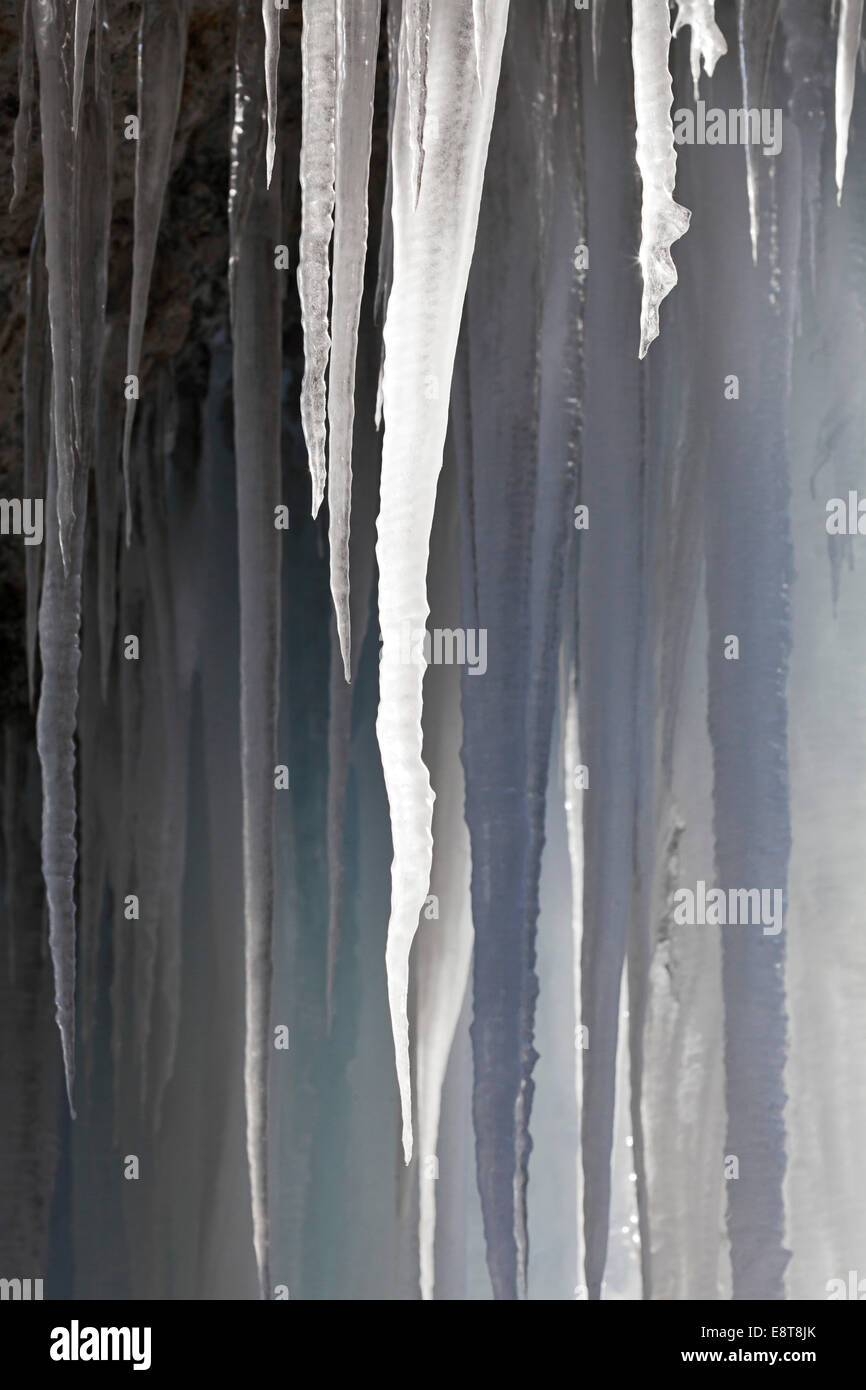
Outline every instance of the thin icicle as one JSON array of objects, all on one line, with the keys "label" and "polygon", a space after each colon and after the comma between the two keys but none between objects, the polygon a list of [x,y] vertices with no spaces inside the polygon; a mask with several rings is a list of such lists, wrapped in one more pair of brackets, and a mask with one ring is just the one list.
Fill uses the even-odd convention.
[{"label": "thin icicle", "polygon": [[332,344],[328,400],[330,442],[328,487],[331,588],[346,682],[351,680],[351,631],[349,605],[349,541],[352,483],[352,453],[356,360],[368,230],[367,196],[377,49],[380,23],[380,0],[337,0],[336,176],[336,212],[334,230],[332,324]]},{"label": "thin icicle", "polygon": [[265,34],[265,49],[264,58],[267,101],[267,147],[266,174],[267,188],[271,183],[275,156],[278,101],[278,77],[280,46],[280,21],[281,11],[276,4],[276,0],[262,0],[262,16]]},{"label": "thin icicle", "polygon": [[690,61],[696,102],[698,100],[701,65],[708,76],[712,75],[719,58],[727,52],[727,43],[715,20],[714,8],[715,0],[678,0],[677,12],[673,27],[673,37],[677,36],[681,29],[687,25],[690,29]]},{"label": "thin icicle", "polygon": [[394,165],[394,280],[385,329],[386,355],[383,392],[385,421],[378,541],[380,631],[383,638],[377,730],[390,812],[393,848],[391,912],[386,950],[388,990],[402,1111],[404,1157],[409,1162],[413,1147],[407,1002],[411,945],[427,893],[432,859],[432,790],[422,755],[421,715],[424,657],[406,660],[405,642],[423,630],[427,618],[426,567],[437,485],[446,431],[451,375],[475,234],[508,6],[497,6],[488,23],[483,91],[478,91],[471,16],[462,0],[441,0],[435,11],[436,36],[428,78],[428,100],[440,134],[428,150],[428,175],[418,205],[408,124],[408,83],[401,74],[392,150]]},{"label": "thin icicle", "polygon": [[305,7],[302,43],[302,142],[300,160],[300,180],[302,192],[302,216],[299,261],[297,276],[304,338],[305,367],[301,392],[301,416],[312,481],[312,516],[317,515],[323,499],[325,485],[326,393],[325,378],[330,350],[328,326],[329,274],[329,250],[332,236],[335,188],[336,23],[333,3]]},{"label": "thin icicle", "polygon": [[[44,465],[50,438],[50,409],[51,393],[50,340],[48,314],[48,291],[45,255],[44,215],[41,210],[31,244],[27,286],[27,309],[23,369],[23,391],[24,492],[28,498],[44,497]],[[29,696],[32,708],[36,690],[35,669],[40,584],[43,560],[43,546],[27,546],[25,557],[26,591],[26,648]]]},{"label": "thin icicle", "polygon": [[677,283],[677,274],[670,250],[672,243],[684,234],[689,224],[691,213],[676,203],[673,198],[676,170],[676,156],[670,112],[672,101],[672,85],[668,64],[668,53],[671,39],[670,14],[667,0],[643,0],[633,11],[632,48],[635,93],[637,162],[642,182],[642,203],[640,261],[643,279],[639,357],[643,358],[659,331],[659,305]]},{"label": "thin icicle", "polygon": [[10,211],[14,210],[23,195],[27,182],[32,124],[32,115],[35,98],[33,21],[30,0],[21,0],[21,32],[19,66],[19,105],[14,127],[13,148],[13,193],[10,203]]},{"label": "thin icicle", "polygon": [[268,1067],[271,1048],[270,1026],[275,868],[274,767],[276,760],[280,634],[281,535],[273,521],[280,498],[281,363],[282,312],[279,291],[273,279],[273,245],[279,240],[281,211],[279,166],[269,191],[265,190],[260,93],[256,77],[262,70],[262,37],[255,13],[246,2],[240,8],[235,67],[235,115],[231,138],[230,195],[230,255],[233,268],[231,310],[240,584],[241,775],[243,796],[246,1032],[244,1071],[247,1155],[250,1179],[254,1245],[261,1298],[271,1297],[268,1174]]},{"label": "thin icicle", "polygon": [[55,981],[56,1020],[60,1030],[67,1095],[74,1118],[73,1093],[75,1070],[75,913],[74,889],[76,853],[75,830],[75,732],[78,691],[80,604],[84,490],[77,479],[74,497],[76,516],[68,553],[68,575],[65,571],[60,549],[57,509],[57,460],[53,446],[49,455],[45,523],[45,569],[39,617],[39,636],[43,673],[36,729],[43,784],[43,868],[49,911],[49,941]]},{"label": "thin icicle", "polygon": [[848,145],[850,119],[853,106],[854,89],[864,6],[863,0],[841,0],[840,4],[837,49],[835,94],[835,120],[836,140],[835,173],[837,192],[837,205],[841,204]]},{"label": "thin icicle", "polygon": [[[584,836],[582,792],[575,787],[575,776],[581,762],[577,689],[577,674],[572,642],[566,640],[563,644],[562,658],[565,669],[565,686],[567,693],[564,700],[563,777],[566,790],[565,804],[569,862],[571,874],[571,920],[573,963],[573,991],[575,1026],[574,1045],[574,1079],[577,1114],[583,1114],[583,1071],[582,1058],[584,1033],[581,1025],[582,999],[582,975],[581,971],[583,922]],[[579,1143],[575,1163],[575,1199],[578,1227],[576,1273],[579,1288],[583,1281],[583,1273],[581,1265],[583,1238],[581,1217],[584,1199],[582,1151]]]},{"label": "thin icicle", "polygon": [[[182,89],[186,54],[189,0],[144,0],[139,35],[138,60],[138,102],[139,136],[136,147],[133,272],[127,350],[127,376],[138,376],[152,270],[165,192],[170,171],[171,154]],[[123,463],[126,509],[126,540],[129,545],[132,532],[131,494],[129,473],[130,449],[137,400],[127,399],[123,444]]]},{"label": "thin icicle", "polygon": [[[755,5],[749,0],[737,0],[737,25],[740,67],[743,92],[743,105],[748,108],[765,105],[772,42],[779,11],[778,3],[766,5]],[[760,227],[760,184],[765,160],[759,157],[759,146],[749,140],[745,147],[750,232],[753,264],[757,265]]]},{"label": "thin icicle", "polygon": [[[393,226],[391,213],[393,178],[392,160],[388,158],[387,166],[378,263],[378,273],[374,304],[374,321],[378,324],[383,322],[391,284],[393,265]],[[388,148],[391,148],[399,75],[399,47],[402,13],[400,0],[389,0],[387,11],[387,40],[389,81],[388,102]]]},{"label": "thin icicle", "polygon": [[[424,143],[428,90],[428,71],[431,13],[431,0],[404,0],[405,49],[407,66],[408,115],[415,207],[419,200],[425,157]],[[473,33],[477,78],[480,88],[482,80],[481,62],[486,25],[478,4],[483,6],[484,0],[473,0]]]},{"label": "thin icicle", "polygon": [[52,422],[57,460],[56,501],[59,520],[59,540],[62,562],[67,566],[74,517],[73,494],[77,462],[77,439],[75,385],[79,379],[79,353],[77,287],[74,170],[74,143],[72,132],[71,44],[73,24],[71,0],[32,0],[35,39],[39,68],[48,299],[53,370]]},{"label": "thin icicle", "polygon": [[78,131],[86,58],[94,4],[94,0],[76,0],[75,10],[74,58],[73,101],[73,131]]}]

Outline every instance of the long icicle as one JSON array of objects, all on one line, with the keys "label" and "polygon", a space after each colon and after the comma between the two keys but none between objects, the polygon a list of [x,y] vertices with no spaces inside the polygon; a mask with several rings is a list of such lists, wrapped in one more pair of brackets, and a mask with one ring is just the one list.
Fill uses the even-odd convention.
[{"label": "long icicle", "polygon": [[74,383],[78,382],[79,315],[76,301],[74,151],[72,128],[72,0],[32,0],[34,29],[39,71],[48,298],[53,372],[52,423],[57,460],[56,503],[58,509],[60,554],[67,566],[74,517],[73,494],[78,455]]},{"label": "long icicle", "polygon": [[280,487],[281,373],[282,312],[279,291],[270,276],[281,216],[279,164],[269,190],[266,186],[262,74],[264,34],[253,0],[241,0],[235,64],[235,110],[231,141],[230,213],[231,306],[240,583],[241,757],[244,839],[245,987],[246,1024],[244,1078],[246,1105],[246,1139],[251,1191],[254,1244],[261,1298],[270,1297],[270,1253],[268,1183],[268,1078],[275,871],[274,771],[276,753],[280,638],[280,532],[274,527]]},{"label": "long icicle", "polygon": [[848,146],[849,128],[853,102],[857,60],[859,51],[863,12],[863,0],[841,0],[839,15],[836,70],[835,101],[835,123],[836,139],[835,172],[837,192],[837,205],[841,203]]},{"label": "long icicle", "polygon": [[676,284],[677,274],[670,251],[672,243],[684,234],[689,224],[691,213],[676,203],[673,197],[676,169],[676,156],[670,112],[673,96],[667,57],[671,38],[670,13],[667,0],[642,0],[633,9],[632,46],[635,93],[637,160],[642,182],[642,207],[640,260],[643,282],[639,357],[644,358],[651,342],[659,335],[659,305]]},{"label": "long icicle", "polygon": [[271,182],[275,157],[278,102],[278,79],[280,44],[280,21],[281,11],[276,4],[276,0],[262,0],[262,16],[265,34],[265,49],[264,56],[267,103],[267,146],[266,179],[268,189]]},{"label": "long icicle", "polygon": [[380,0],[337,0],[336,200],[333,264],[332,345],[328,400],[330,444],[328,485],[331,588],[346,682],[351,680],[351,630],[349,604],[349,542],[352,483],[352,455],[356,361],[368,231],[368,183],[376,62],[380,22]]},{"label": "long icicle", "polygon": [[[27,286],[27,309],[23,369],[23,431],[25,496],[33,498],[44,497],[45,465],[50,437],[51,370],[45,256],[44,211],[40,211],[31,244]],[[38,624],[39,592],[43,561],[42,546],[28,546],[25,557],[26,591],[26,651],[29,698],[33,707],[36,689],[36,651]]]},{"label": "long icicle", "polygon": [[438,137],[427,150],[427,177],[416,207],[406,81],[401,73],[392,147],[394,171],[394,278],[385,330],[384,412],[385,420],[378,540],[380,630],[383,638],[377,730],[390,813],[393,847],[391,911],[386,949],[388,991],[402,1111],[404,1158],[411,1160],[413,1144],[407,1003],[411,946],[428,889],[432,857],[432,790],[422,755],[421,713],[424,658],[405,649],[418,644],[427,619],[426,568],[436,491],[446,431],[450,385],[465,288],[473,249],[508,7],[504,2],[490,17],[485,45],[486,65],[480,92],[476,73],[472,16],[462,0],[441,0],[435,11],[428,72],[428,108],[438,123]]},{"label": "long icicle", "polygon": [[[138,377],[152,271],[182,89],[186,52],[189,0],[144,0],[139,36],[138,61],[138,138],[136,147],[133,272],[127,352],[127,375]],[[126,509],[126,541],[130,542],[132,530],[129,471],[131,442],[137,399],[131,396],[126,403],[123,444],[123,463]]]},{"label": "long icicle", "polygon": [[330,4],[305,6],[302,43],[302,141],[300,161],[302,212],[299,262],[297,275],[304,340],[305,366],[301,391],[301,416],[312,481],[312,516],[317,515],[323,499],[325,486],[326,392],[325,378],[330,350],[328,326],[329,272],[329,252],[333,227],[335,173],[336,29],[334,6]]}]

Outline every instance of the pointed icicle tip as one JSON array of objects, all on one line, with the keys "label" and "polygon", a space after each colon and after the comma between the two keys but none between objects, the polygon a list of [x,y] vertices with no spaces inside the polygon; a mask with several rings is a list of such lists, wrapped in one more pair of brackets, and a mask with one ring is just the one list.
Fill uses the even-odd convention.
[{"label": "pointed icicle tip", "polygon": [[[431,0],[407,0],[404,11],[405,29],[405,45],[407,60],[407,88],[414,208],[418,209],[425,157],[424,143],[427,101],[427,75],[429,52]],[[479,4],[483,13],[485,0],[475,0],[473,5],[476,39],[476,64],[483,47],[478,36]]]},{"label": "pointed icicle tip", "polygon": [[275,157],[278,90],[278,74],[280,43],[280,11],[275,0],[262,0],[262,14],[265,33],[265,71],[267,102],[266,187],[270,188]]},{"label": "pointed icicle tip", "polygon": [[695,101],[699,99],[699,85],[702,64],[706,75],[711,76],[720,57],[727,53],[727,43],[715,19],[714,6],[715,0],[678,0],[677,12],[672,31],[675,38],[684,26],[690,27],[690,59]]},{"label": "pointed icicle tip", "polygon": [[691,213],[673,199],[676,170],[676,155],[670,111],[673,95],[668,59],[671,34],[668,0],[644,0],[634,10],[632,36],[636,121],[636,154],[642,185],[640,262],[643,278],[639,357],[644,358],[651,343],[659,334],[659,309],[661,302],[678,282],[670,247],[688,229]]},{"label": "pointed icicle tip", "polygon": [[835,174],[837,190],[837,206],[841,205],[848,146],[850,121],[853,104],[857,59],[859,51],[863,12],[864,0],[840,0],[835,81],[835,135],[836,141]]}]

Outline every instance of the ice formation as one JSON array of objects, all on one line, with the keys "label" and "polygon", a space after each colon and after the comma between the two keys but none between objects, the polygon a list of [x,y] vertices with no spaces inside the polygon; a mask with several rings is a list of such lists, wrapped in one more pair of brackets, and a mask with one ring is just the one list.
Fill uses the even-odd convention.
[{"label": "ice formation", "polygon": [[641,318],[639,355],[643,358],[659,331],[659,305],[676,284],[677,276],[670,249],[673,242],[683,236],[689,225],[690,213],[675,202],[673,196],[676,168],[676,158],[670,114],[673,96],[668,64],[668,52],[671,38],[669,9],[666,0],[647,0],[634,8],[632,31],[632,50],[636,119],[636,151],[642,186],[641,245],[639,255],[644,285]]},{"label": "ice formation", "polygon": [[[866,743],[859,637],[866,592],[857,552],[866,357],[864,109],[855,85],[863,0],[633,0],[632,7],[500,0],[144,1],[127,13],[112,0],[21,0],[4,268],[19,256],[0,372],[21,347],[9,393],[1,569],[10,597],[2,632],[0,1068],[0,1216],[17,1268],[49,1267],[64,1297],[820,1299],[863,1250],[864,955],[858,891]],[[783,110],[780,148],[674,145],[671,110],[700,96],[725,110]],[[775,891],[785,904],[782,931],[680,920],[676,892],[713,881],[730,892]],[[7,532],[20,458],[21,499],[44,500],[42,543]],[[833,498],[854,524],[837,535],[825,521]],[[133,1155],[146,1181],[118,1180]]]}]

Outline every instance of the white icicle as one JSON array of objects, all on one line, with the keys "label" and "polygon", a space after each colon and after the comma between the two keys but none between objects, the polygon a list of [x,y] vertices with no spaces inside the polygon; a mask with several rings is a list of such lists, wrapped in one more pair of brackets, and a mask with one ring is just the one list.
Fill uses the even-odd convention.
[{"label": "white icicle", "polygon": [[[438,669],[424,712],[424,748],[436,790],[433,829],[435,847],[431,875],[431,906],[422,919],[416,950],[417,1005],[417,1064],[416,1069],[418,1138],[421,1160],[419,1171],[419,1261],[422,1300],[433,1300],[435,1287],[435,1244],[440,1116],[444,1081],[469,978],[473,939],[470,886],[471,852],[468,827],[464,817],[465,781],[460,755],[463,736],[460,669],[455,666]],[[459,566],[454,562],[460,548],[456,462],[442,477],[434,526],[429,579],[432,622],[448,625],[460,610]]]},{"label": "white icicle", "polygon": [[644,358],[651,342],[659,335],[659,305],[677,282],[677,274],[669,247],[688,229],[691,213],[675,202],[673,197],[676,169],[676,156],[670,112],[672,101],[672,85],[668,64],[668,54],[671,36],[668,0],[638,0],[633,9],[632,51],[635,96],[637,161],[642,183],[641,243],[639,256],[643,279],[639,357]]},{"label": "white icicle", "polygon": [[300,160],[302,211],[298,279],[304,342],[305,367],[301,393],[301,416],[312,481],[312,514],[315,518],[323,501],[326,471],[325,460],[326,373],[330,349],[328,326],[329,272],[329,251],[333,226],[335,171],[335,110],[336,96],[335,17],[333,4],[305,6],[302,43],[302,142]]},{"label": "white icicle", "polygon": [[79,123],[85,64],[93,10],[94,0],[76,0],[75,17],[73,103],[73,130],[77,132]]},{"label": "white icicle", "polygon": [[489,16],[484,38],[485,66],[481,91],[476,74],[472,15],[464,0],[440,0],[434,11],[427,90],[430,125],[438,133],[427,149],[427,176],[417,205],[408,111],[408,82],[401,73],[392,144],[393,176],[394,276],[385,329],[386,356],[383,388],[385,428],[378,527],[379,613],[382,640],[377,731],[390,812],[393,847],[391,910],[386,950],[388,990],[402,1110],[404,1157],[410,1161],[413,1145],[407,1004],[411,945],[428,889],[432,857],[432,789],[422,757],[421,711],[424,658],[406,649],[427,620],[426,568],[438,477],[441,467],[454,356],[475,235],[508,7],[502,2]]},{"label": "white icicle", "polygon": [[864,4],[862,0],[841,0],[839,15],[835,87],[835,119],[836,141],[835,173],[837,190],[837,204],[841,204],[842,193],[847,155],[850,119],[853,105],[856,66],[859,49]]},{"label": "white icicle", "polygon": [[332,325],[332,345],[328,401],[330,441],[328,482],[331,586],[346,682],[351,678],[351,638],[349,604],[349,542],[351,509],[355,371],[368,230],[367,194],[377,50],[380,20],[380,0],[337,0],[336,177],[336,212],[334,228]]},{"label": "white icicle", "polygon": [[482,76],[484,60],[483,43],[483,37],[486,30],[486,16],[487,0],[473,0],[473,19],[477,77],[480,88],[482,83]]},{"label": "white icicle", "polygon": [[727,43],[715,20],[714,9],[715,0],[678,0],[678,6],[673,28],[674,38],[684,26],[690,27],[690,61],[696,102],[699,95],[699,82],[702,64],[707,75],[711,76],[720,57],[727,53]]},{"label": "white icicle", "polygon": [[[425,157],[424,141],[428,90],[428,72],[431,12],[430,0],[404,0],[403,17],[405,28],[405,49],[408,77],[407,89],[408,99],[408,114],[412,159],[412,178],[414,190],[414,202],[416,206],[419,198]],[[480,87],[482,79],[480,64],[485,30],[483,14],[479,12],[484,0],[473,0],[473,38],[476,57],[476,74]]]},{"label": "white icicle", "polygon": [[278,98],[278,75],[280,44],[280,17],[281,11],[277,8],[275,0],[262,0],[262,15],[265,34],[265,75],[267,99],[267,127],[266,182],[269,189],[272,177],[276,146],[276,133]]}]

